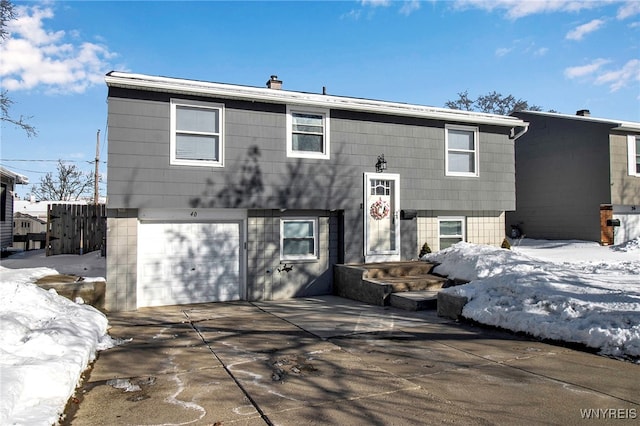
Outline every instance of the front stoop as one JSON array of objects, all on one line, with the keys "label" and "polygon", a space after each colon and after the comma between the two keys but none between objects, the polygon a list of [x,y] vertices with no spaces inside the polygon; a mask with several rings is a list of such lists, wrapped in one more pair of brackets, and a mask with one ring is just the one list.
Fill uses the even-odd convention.
[{"label": "front stoop", "polygon": [[335,270],[334,289],[334,294],[340,296],[379,306],[392,306],[411,311],[436,308],[437,298],[437,293],[447,282],[446,277],[436,276],[431,273],[436,264],[420,261],[402,261],[398,262],[390,262],[362,264],[337,265]]}]

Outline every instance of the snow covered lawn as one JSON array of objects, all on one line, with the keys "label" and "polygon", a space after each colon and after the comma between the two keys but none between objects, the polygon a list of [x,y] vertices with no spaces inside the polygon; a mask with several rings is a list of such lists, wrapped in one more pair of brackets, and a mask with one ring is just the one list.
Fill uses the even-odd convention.
[{"label": "snow covered lawn", "polygon": [[464,243],[459,243],[445,250],[425,256],[423,259],[440,263],[434,272],[469,281],[469,284],[442,290],[447,292],[467,297],[469,301],[463,309],[462,315],[481,323],[529,334],[536,337],[584,344],[597,349],[604,355],[640,359],[640,240],[636,239],[620,246],[604,247],[592,242],[527,240],[517,241],[511,250]]}]

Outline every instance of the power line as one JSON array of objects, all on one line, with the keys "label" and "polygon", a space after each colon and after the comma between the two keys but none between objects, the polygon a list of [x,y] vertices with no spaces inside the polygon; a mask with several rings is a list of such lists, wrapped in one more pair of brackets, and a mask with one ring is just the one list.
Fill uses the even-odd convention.
[{"label": "power line", "polygon": [[[65,163],[82,163],[95,164],[95,160],[91,161],[87,160],[62,160],[58,159],[54,160],[44,159],[2,159],[2,161],[19,162],[57,162],[61,161]],[[99,163],[101,163],[106,164],[106,160]]]}]

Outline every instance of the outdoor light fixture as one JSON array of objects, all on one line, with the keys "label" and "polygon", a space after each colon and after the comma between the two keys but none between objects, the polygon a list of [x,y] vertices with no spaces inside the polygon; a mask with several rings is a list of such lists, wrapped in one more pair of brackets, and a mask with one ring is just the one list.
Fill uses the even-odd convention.
[{"label": "outdoor light fixture", "polygon": [[377,161],[375,165],[376,169],[376,172],[381,172],[386,171],[387,167],[387,162],[384,158],[384,154],[382,154],[378,156]]}]

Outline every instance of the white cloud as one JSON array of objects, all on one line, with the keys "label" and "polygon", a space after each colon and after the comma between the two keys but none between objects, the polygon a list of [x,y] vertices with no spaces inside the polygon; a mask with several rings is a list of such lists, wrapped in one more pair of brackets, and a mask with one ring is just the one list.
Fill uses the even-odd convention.
[{"label": "white cloud", "polygon": [[400,10],[400,13],[407,16],[409,15],[420,8],[420,1],[418,0],[411,0],[409,1],[405,1],[403,5]]},{"label": "white cloud", "polygon": [[623,66],[618,69],[608,70],[603,70],[604,66],[612,62],[609,60],[600,58],[593,61],[589,64],[565,69],[565,76],[570,79],[579,78],[587,78],[592,79],[593,83],[597,85],[609,85],[610,91],[614,92],[631,85],[637,85],[640,81],[640,60],[634,59],[627,61]]},{"label": "white cloud", "polygon": [[548,53],[549,49],[545,47],[541,47],[543,48],[539,48],[534,51],[534,56],[536,56],[538,57],[546,55]]},{"label": "white cloud", "polygon": [[566,39],[579,41],[583,39],[584,36],[588,34],[598,30],[604,25],[605,21],[601,19],[595,19],[587,23],[579,26],[566,34]]},{"label": "white cloud", "polygon": [[611,61],[609,60],[600,58],[593,61],[589,64],[580,66],[572,67],[565,69],[564,73],[566,77],[571,79],[575,78],[584,77],[595,73],[601,68],[605,65]]},{"label": "white cloud", "polygon": [[618,9],[617,18],[621,20],[625,19],[632,16],[640,14],[640,2],[636,0],[626,2]]},{"label": "white cloud", "polygon": [[621,69],[606,72],[598,76],[595,81],[596,84],[609,84],[610,90],[614,92],[631,84],[636,84],[640,82],[640,60],[637,59],[629,60]]},{"label": "white cloud", "polygon": [[497,50],[496,48],[495,55],[498,57],[502,57],[506,55],[512,51],[514,49],[510,48],[498,48]]},{"label": "white cloud", "polygon": [[22,6],[15,8],[17,19],[8,22],[7,28],[9,35],[0,46],[0,76],[3,82],[3,88],[12,91],[33,89],[43,85],[46,92],[63,93],[82,93],[89,87],[103,82],[104,74],[111,68],[107,61],[115,56],[106,46],[88,42],[75,42],[79,32],[72,29],[68,35],[65,31],[53,31],[45,28],[45,20],[55,17],[53,10],[49,7],[41,8],[37,6],[29,7]]},{"label": "white cloud", "polygon": [[462,9],[466,9],[475,8],[490,11],[499,10],[503,10],[509,19],[517,19],[536,14],[555,12],[574,12],[586,9],[590,9],[598,7],[602,5],[600,2],[579,0],[572,1],[568,0],[459,0],[454,3],[454,7]]},{"label": "white cloud", "polygon": [[390,5],[392,1],[388,0],[362,0],[361,3],[363,6],[380,7],[386,7]]}]

